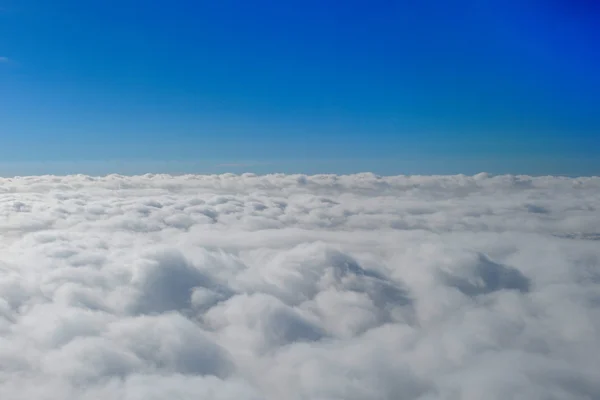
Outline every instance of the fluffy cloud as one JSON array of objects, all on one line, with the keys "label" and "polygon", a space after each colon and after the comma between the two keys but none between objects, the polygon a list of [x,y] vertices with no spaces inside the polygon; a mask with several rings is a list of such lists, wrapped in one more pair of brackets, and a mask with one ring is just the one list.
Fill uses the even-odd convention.
[{"label": "fluffy cloud", "polygon": [[26,177],[0,178],[0,397],[10,399],[269,399],[600,399],[600,178],[577,178],[510,176],[412,176],[380,177],[370,174],[335,176],[225,174],[208,176],[184,175]]}]

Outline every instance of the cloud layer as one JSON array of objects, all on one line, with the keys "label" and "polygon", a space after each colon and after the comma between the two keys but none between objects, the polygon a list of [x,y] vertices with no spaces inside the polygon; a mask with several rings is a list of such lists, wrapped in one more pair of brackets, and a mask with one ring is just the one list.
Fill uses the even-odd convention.
[{"label": "cloud layer", "polygon": [[511,176],[414,176],[380,177],[372,175],[184,175],[25,177],[0,179],[0,399],[85,399],[321,399],[595,399],[600,393],[600,178],[575,178]]}]

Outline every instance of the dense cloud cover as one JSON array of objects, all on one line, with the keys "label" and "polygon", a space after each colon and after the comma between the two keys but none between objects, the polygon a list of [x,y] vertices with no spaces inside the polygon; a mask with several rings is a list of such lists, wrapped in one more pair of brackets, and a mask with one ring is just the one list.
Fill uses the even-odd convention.
[{"label": "dense cloud cover", "polygon": [[338,400],[368,399],[600,399],[600,178],[569,178],[478,175],[474,176],[380,177],[369,174],[343,176],[247,175],[182,176],[22,177],[0,180],[0,398],[14,400],[89,399],[290,399]]}]

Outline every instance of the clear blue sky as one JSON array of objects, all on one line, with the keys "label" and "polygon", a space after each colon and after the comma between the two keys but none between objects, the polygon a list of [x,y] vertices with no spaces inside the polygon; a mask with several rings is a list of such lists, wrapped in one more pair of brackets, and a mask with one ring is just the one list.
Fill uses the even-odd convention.
[{"label": "clear blue sky", "polygon": [[37,173],[252,172],[355,172],[367,170],[382,174],[411,173],[511,173],[583,175],[600,174],[600,2],[593,0],[391,0],[345,1],[316,0],[288,1],[262,0],[160,1],[0,0],[0,175]]}]

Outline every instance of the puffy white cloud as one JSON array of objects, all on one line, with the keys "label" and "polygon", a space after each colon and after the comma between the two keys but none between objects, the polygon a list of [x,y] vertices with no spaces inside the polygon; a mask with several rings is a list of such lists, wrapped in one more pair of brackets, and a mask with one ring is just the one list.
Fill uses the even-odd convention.
[{"label": "puffy white cloud", "polygon": [[0,398],[15,399],[290,399],[600,399],[600,178],[579,178],[475,175],[469,176],[281,175],[148,175],[140,176],[49,176],[0,178]]}]

